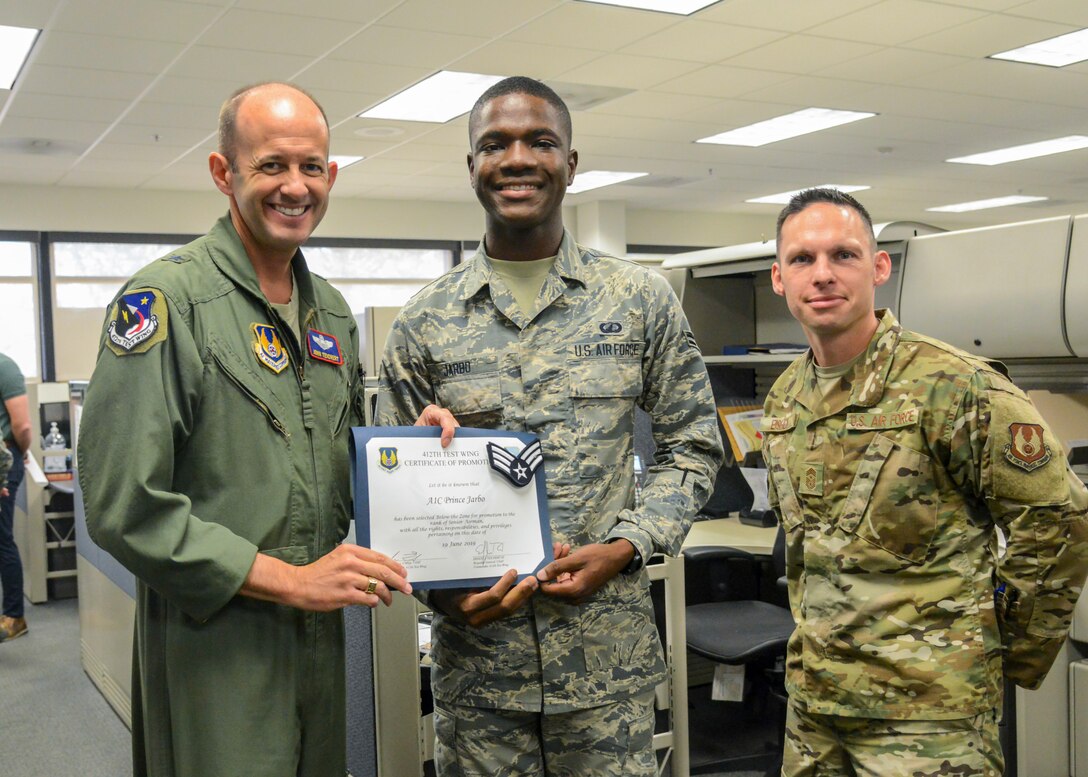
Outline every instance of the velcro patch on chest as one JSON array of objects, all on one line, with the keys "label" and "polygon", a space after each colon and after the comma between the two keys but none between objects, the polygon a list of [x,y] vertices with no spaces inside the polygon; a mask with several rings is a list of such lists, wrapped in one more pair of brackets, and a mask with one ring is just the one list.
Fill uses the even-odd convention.
[{"label": "velcro patch on chest", "polygon": [[343,365],[344,361],[339,342],[334,335],[310,328],[307,333],[307,346],[309,354],[312,359],[334,365]]},{"label": "velcro patch on chest", "polygon": [[848,413],[847,418],[847,428],[859,430],[869,430],[902,428],[916,425],[919,421],[919,410],[915,407],[900,410],[885,412],[861,413]]},{"label": "velcro patch on chest", "polygon": [[796,424],[796,414],[790,413],[783,416],[765,416],[760,419],[760,432],[783,432],[793,429]]},{"label": "velcro patch on chest", "polygon": [[824,492],[824,466],[822,462],[807,462],[800,465],[798,488],[798,492],[803,495],[814,496],[823,496]]},{"label": "velcro patch on chest", "polygon": [[571,345],[571,355],[579,359],[640,359],[642,355],[643,342],[626,342],[600,341],[598,342],[578,343]]}]

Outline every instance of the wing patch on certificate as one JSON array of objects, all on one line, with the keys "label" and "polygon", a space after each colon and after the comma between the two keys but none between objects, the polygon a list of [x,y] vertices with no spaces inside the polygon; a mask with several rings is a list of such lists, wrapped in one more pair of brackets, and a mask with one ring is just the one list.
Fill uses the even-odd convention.
[{"label": "wing patch on certificate", "polygon": [[543,461],[543,456],[540,441],[536,440],[528,445],[519,453],[515,454],[493,443],[487,443],[488,458],[490,467],[501,474],[513,485],[520,488],[525,486],[531,482],[535,473]]}]

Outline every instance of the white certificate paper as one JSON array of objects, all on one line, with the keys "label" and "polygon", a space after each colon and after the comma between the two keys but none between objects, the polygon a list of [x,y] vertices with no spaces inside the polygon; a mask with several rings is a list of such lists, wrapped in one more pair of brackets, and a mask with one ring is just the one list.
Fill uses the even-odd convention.
[{"label": "white certificate paper", "polygon": [[459,428],[450,446],[441,448],[438,427],[357,427],[353,430],[356,535],[360,543],[398,560],[407,568],[409,581],[417,588],[489,587],[511,568],[522,578],[538,571],[553,559],[542,459],[536,436],[506,431]]}]

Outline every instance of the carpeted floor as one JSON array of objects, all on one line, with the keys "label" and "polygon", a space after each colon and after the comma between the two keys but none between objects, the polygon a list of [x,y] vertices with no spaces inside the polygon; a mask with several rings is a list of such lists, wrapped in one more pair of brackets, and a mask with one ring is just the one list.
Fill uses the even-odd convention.
[{"label": "carpeted floor", "polygon": [[[5,777],[60,777],[76,774],[82,777],[132,777],[129,732],[81,669],[79,650],[78,599],[66,599],[35,606],[27,604],[28,635],[0,645],[0,773]],[[704,699],[693,689],[692,765],[711,758],[729,738],[751,742],[751,730],[738,737],[722,736],[728,732],[739,733],[735,720],[718,714],[730,706]],[[709,777],[760,777],[762,771],[719,771]]]}]

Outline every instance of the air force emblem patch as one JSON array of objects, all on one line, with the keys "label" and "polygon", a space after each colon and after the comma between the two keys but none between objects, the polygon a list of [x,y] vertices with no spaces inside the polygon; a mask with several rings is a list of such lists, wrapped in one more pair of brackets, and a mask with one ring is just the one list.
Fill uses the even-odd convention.
[{"label": "air force emblem patch", "polygon": [[145,352],[157,343],[166,339],[167,331],[167,307],[161,292],[151,289],[136,289],[124,294],[115,304],[106,335],[106,344],[117,356]]},{"label": "air force emblem patch", "polygon": [[338,339],[333,335],[309,328],[306,340],[309,353],[313,359],[334,365],[343,365],[344,361]]},{"label": "air force emblem patch", "polygon": [[251,327],[255,337],[253,344],[254,352],[259,362],[273,372],[279,374],[286,368],[289,362],[288,353],[279,337],[275,327],[267,324],[253,323]]},{"label": "air force emblem patch", "polygon": [[1042,426],[1038,424],[1012,423],[1010,427],[1011,442],[1004,447],[1004,453],[1007,460],[1012,464],[1026,471],[1031,472],[1043,466],[1051,460],[1052,455],[1050,447],[1045,444]]},{"label": "air force emblem patch", "polygon": [[501,474],[513,485],[520,488],[530,483],[535,473],[543,461],[543,456],[540,441],[536,440],[516,455],[491,442],[487,444],[488,459],[491,468]]},{"label": "air force emblem patch", "polygon": [[384,471],[392,472],[398,468],[400,463],[399,461],[396,447],[379,447],[379,465]]}]

